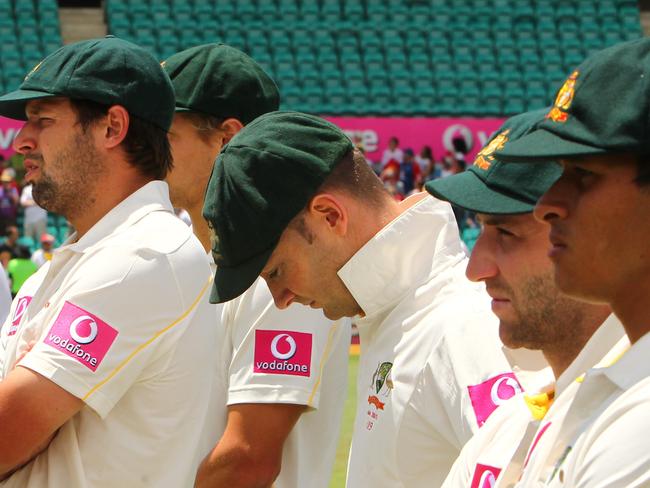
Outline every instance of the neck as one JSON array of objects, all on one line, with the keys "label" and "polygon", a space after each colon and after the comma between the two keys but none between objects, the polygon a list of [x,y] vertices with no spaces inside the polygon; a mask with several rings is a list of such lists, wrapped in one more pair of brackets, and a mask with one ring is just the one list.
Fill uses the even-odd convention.
[{"label": "neck", "polygon": [[646,279],[634,280],[631,286],[622,293],[614,297],[611,303],[612,308],[615,314],[621,321],[631,343],[633,344],[650,331],[650,307],[649,309],[646,302],[650,292],[650,279]]},{"label": "neck", "polygon": [[190,216],[192,223],[193,234],[198,238],[205,250],[207,252],[211,250],[210,235],[209,228],[202,214],[202,204],[200,205],[196,205],[191,208],[186,208],[186,209]]},{"label": "neck", "polygon": [[603,323],[611,313],[611,309],[605,305],[598,305],[584,304],[583,310],[577,323],[572,324],[570,334],[556,344],[542,349],[543,354],[553,371],[555,378],[559,378],[576,358],[596,331]]},{"label": "neck", "polygon": [[77,238],[81,238],[86,233],[100,220],[115,207],[132,194],[152,180],[134,171],[127,177],[116,179],[106,179],[102,185],[95,187],[94,195],[86,201],[91,203],[84,207],[79,209],[77,213],[68,213],[64,215],[71,223],[77,233]]}]

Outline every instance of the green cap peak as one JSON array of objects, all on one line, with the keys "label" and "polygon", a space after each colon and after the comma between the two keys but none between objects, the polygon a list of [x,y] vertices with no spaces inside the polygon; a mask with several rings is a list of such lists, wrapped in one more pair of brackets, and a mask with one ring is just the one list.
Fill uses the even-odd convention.
[{"label": "green cap peak", "polygon": [[336,126],[319,117],[301,113],[280,111],[265,114],[246,126],[225,146],[216,160],[206,193],[203,214],[213,231],[212,250],[217,267],[210,301],[216,303],[233,299],[250,287],[260,274],[288,224],[302,210],[343,157],[354,149],[350,139]]},{"label": "green cap peak", "polygon": [[532,212],[537,201],[541,196],[559,177],[561,173],[560,166],[552,162],[537,165],[529,164],[515,165],[499,162],[495,157],[510,145],[533,130],[545,117],[549,108],[525,113],[509,118],[476,156],[474,164],[462,173],[428,182],[425,187],[432,195],[472,211],[487,214],[518,214]]},{"label": "green cap peak", "polygon": [[113,36],[103,38],[87,40],[63,46],[46,57],[27,74],[19,89],[0,97],[0,115],[26,121],[25,104],[31,100],[52,97],[61,97],[88,100],[107,105],[117,104],[125,107],[130,113],[167,131],[170,127],[174,111],[174,93],[170,80],[152,54],[141,47]]},{"label": "green cap peak", "polygon": [[245,125],[264,113],[277,110],[279,106],[279,94],[276,84],[252,58],[237,49],[224,44],[205,44],[188,49],[173,55],[163,62],[162,66],[169,75],[174,86],[176,97],[176,110],[200,112],[220,118],[237,118]]}]

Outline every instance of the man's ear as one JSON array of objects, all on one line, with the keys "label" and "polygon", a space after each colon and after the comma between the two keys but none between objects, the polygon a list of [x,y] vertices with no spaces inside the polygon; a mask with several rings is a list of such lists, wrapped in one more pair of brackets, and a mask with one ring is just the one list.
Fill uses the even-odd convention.
[{"label": "man's ear", "polygon": [[309,212],[317,224],[321,224],[328,229],[332,231],[337,235],[344,236],[348,233],[349,219],[349,214],[343,200],[335,194],[329,193],[321,193],[312,198],[308,206]]},{"label": "man's ear", "polygon": [[223,145],[227,144],[243,127],[243,125],[241,121],[235,118],[228,118],[221,123],[220,128],[221,132],[223,135]]},{"label": "man's ear", "polygon": [[107,149],[111,149],[120,145],[127,135],[130,122],[130,116],[128,112],[123,106],[117,105],[113,105],[108,110],[104,122],[105,129],[102,134],[104,146]]}]

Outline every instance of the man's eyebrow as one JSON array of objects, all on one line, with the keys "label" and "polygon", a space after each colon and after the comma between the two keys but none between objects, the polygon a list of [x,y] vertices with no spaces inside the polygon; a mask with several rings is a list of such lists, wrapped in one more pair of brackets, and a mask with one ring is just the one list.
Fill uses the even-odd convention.
[{"label": "man's eyebrow", "polygon": [[508,221],[507,217],[498,215],[484,214],[476,214],[475,217],[479,224],[484,225],[500,225]]}]

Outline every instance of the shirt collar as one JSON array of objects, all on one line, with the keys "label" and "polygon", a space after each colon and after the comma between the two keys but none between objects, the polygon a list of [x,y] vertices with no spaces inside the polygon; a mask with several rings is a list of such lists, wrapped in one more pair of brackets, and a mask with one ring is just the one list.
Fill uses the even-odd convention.
[{"label": "shirt collar", "polygon": [[[443,269],[463,260],[466,256],[462,248],[455,219],[450,204],[427,196],[406,210],[381,230],[369,241],[339,270],[338,274],[367,317],[371,316],[393,306],[409,290],[416,288]],[[421,194],[410,198],[421,198]]]},{"label": "shirt collar", "polygon": [[601,369],[602,373],[621,389],[624,390],[628,389],[642,379],[646,377],[650,376],[650,361],[647,360],[650,353],[650,333],[647,333],[628,349],[621,357],[608,367]]},{"label": "shirt collar", "polygon": [[82,253],[108,236],[131,226],[148,214],[155,211],[166,211],[173,212],[173,208],[169,198],[169,192],[167,182],[155,180],[148,183],[140,188],[114,207],[87,231],[82,237],[77,240],[77,232],[72,234],[57,251],[69,251]]}]

